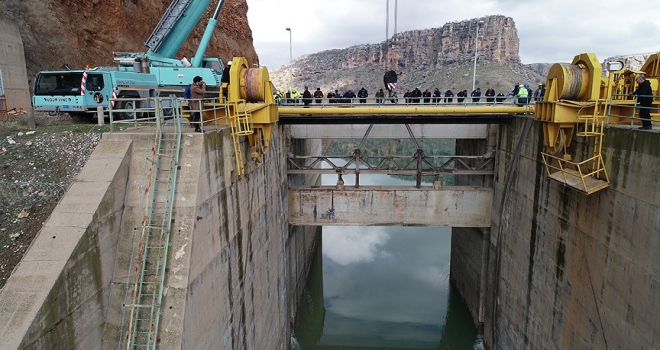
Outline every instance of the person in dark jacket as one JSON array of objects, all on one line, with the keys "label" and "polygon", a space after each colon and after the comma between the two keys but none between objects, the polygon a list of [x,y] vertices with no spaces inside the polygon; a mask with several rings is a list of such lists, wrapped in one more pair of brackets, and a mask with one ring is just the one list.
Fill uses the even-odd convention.
[{"label": "person in dark jacket", "polygon": [[485,94],[487,102],[488,103],[494,103],[495,101],[495,97],[496,93],[494,89],[491,87],[490,87],[486,90]]},{"label": "person in dark jacket", "polygon": [[314,93],[315,102],[318,104],[320,104],[322,103],[323,93],[320,88],[317,88],[315,92]]},{"label": "person in dark jacket", "polygon": [[459,103],[463,103],[463,102],[468,95],[467,94],[467,90],[464,90],[460,91],[456,94],[458,104]]},{"label": "person in dark jacket", "polygon": [[439,89],[440,88],[435,88],[433,94],[433,103],[436,104],[440,103],[441,101],[442,94]]},{"label": "person in dark jacket", "polygon": [[363,86],[358,92],[357,97],[361,98],[359,100],[360,103],[366,103],[366,98],[368,97],[368,93],[366,89]]},{"label": "person in dark jacket", "polygon": [[328,103],[335,103],[335,93],[331,91],[330,91],[327,93]]},{"label": "person in dark jacket", "polygon": [[351,104],[355,101],[352,101],[356,98],[356,94],[351,90],[349,90],[343,94],[343,103],[351,103]]},{"label": "person in dark jacket", "polygon": [[453,102],[453,98],[454,94],[451,89],[448,89],[445,93],[445,102],[447,103],[451,103]]},{"label": "person in dark jacket", "polygon": [[307,86],[306,87],[305,85],[304,90],[302,97],[302,100],[304,104],[305,107],[309,107],[309,106],[312,101],[312,95]]},{"label": "person in dark jacket", "polygon": [[411,93],[412,99],[412,103],[419,103],[422,96],[422,93],[420,89],[419,88],[415,88]]},{"label": "person in dark jacket", "polygon": [[430,96],[431,98],[432,94],[429,89],[426,89],[422,94],[422,95],[424,98],[423,103],[427,104],[431,102]]},{"label": "person in dark jacket", "polygon": [[518,93],[520,88],[521,88],[521,83],[516,83],[511,93],[513,97],[513,103],[516,104],[517,104]]},{"label": "person in dark jacket", "polygon": [[477,88],[471,92],[472,102],[474,103],[478,103],[480,100],[481,95],[481,91],[480,88]]},{"label": "person in dark jacket", "polygon": [[653,97],[653,91],[650,83],[642,73],[636,77],[636,81],[638,85],[637,89],[633,93],[633,95],[637,96],[637,102],[639,106],[639,116],[642,122],[642,126],[638,129],[647,130],[651,130],[652,128],[650,112],[650,109],[652,105]]}]

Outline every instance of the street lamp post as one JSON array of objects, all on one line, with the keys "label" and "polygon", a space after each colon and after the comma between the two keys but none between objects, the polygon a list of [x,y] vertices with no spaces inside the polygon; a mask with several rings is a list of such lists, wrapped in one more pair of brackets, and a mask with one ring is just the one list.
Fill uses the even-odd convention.
[{"label": "street lamp post", "polygon": [[285,29],[289,32],[290,40],[290,62],[289,69],[290,81],[289,90],[291,93],[292,89],[292,46],[292,33],[291,28],[287,28]]},{"label": "street lamp post", "polygon": [[473,74],[472,91],[475,91],[476,75],[477,56],[478,50],[478,40],[479,26],[485,22],[481,19],[477,24],[475,39],[475,52],[474,61]]}]

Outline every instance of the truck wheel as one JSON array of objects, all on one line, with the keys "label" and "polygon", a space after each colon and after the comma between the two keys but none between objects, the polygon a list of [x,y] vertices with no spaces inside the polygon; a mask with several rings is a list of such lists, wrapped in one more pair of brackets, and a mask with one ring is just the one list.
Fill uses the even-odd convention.
[{"label": "truck wheel", "polygon": [[115,114],[117,120],[126,120],[135,119],[136,117],[136,112],[133,110],[136,108],[135,103],[134,101],[119,101],[117,109],[124,110],[126,111],[119,112]]}]

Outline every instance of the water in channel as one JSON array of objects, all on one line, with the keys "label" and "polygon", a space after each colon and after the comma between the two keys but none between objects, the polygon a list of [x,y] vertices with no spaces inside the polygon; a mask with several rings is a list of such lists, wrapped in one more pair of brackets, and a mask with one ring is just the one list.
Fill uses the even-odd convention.
[{"label": "water in channel", "polygon": [[[322,231],[322,241],[315,255],[301,304],[298,310],[291,350],[350,349],[483,349],[469,312],[458,294],[449,284],[451,237],[451,229],[439,227],[359,227],[325,226]],[[360,185],[414,185],[413,181],[402,180],[385,175],[361,175]],[[337,177],[323,175],[323,185],[330,185],[336,183]],[[344,176],[346,187],[354,183],[354,177]]]}]

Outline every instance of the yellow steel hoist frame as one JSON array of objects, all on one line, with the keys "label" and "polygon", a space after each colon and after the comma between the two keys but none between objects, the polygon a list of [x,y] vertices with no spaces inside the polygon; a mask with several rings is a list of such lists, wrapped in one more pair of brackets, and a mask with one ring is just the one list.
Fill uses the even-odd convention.
[{"label": "yellow steel hoist frame", "polygon": [[[261,156],[265,153],[271,142],[275,123],[278,121],[278,113],[268,72],[265,67],[250,68],[246,59],[242,57],[236,57],[232,60],[229,75],[229,83],[223,83],[220,93],[220,103],[205,103],[202,114],[202,120],[221,124],[228,123],[231,129],[238,175],[243,175],[245,171],[245,165],[240,144],[240,136],[247,136],[248,142],[251,149],[251,158],[257,162],[261,162]],[[223,110],[227,119],[218,118],[217,112]]]},{"label": "yellow steel hoist frame", "polygon": [[[643,72],[658,92],[658,70],[659,54],[655,54],[650,57],[640,71],[625,70],[622,62],[613,62],[608,65],[608,77],[603,76],[601,65],[593,53],[584,53],[575,56],[571,64],[554,64],[549,70],[543,102],[537,102],[534,116],[535,120],[543,122],[545,152],[541,154],[549,178],[587,194],[593,193],[608,187],[610,183],[602,153],[605,124],[632,124],[635,119],[636,110],[635,101],[630,95],[635,89],[635,76]],[[593,144],[585,160],[575,162],[568,150],[574,135],[593,138]],[[654,105],[659,104],[654,99]]]}]

